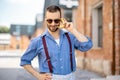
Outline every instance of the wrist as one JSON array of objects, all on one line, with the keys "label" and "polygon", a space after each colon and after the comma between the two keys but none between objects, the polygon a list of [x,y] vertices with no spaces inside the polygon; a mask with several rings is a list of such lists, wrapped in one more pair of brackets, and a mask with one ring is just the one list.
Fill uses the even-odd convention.
[{"label": "wrist", "polygon": [[76,29],[72,29],[70,32],[73,34],[77,33],[77,30]]},{"label": "wrist", "polygon": [[35,77],[38,79],[40,79],[41,75],[38,71],[36,74],[35,72]]}]

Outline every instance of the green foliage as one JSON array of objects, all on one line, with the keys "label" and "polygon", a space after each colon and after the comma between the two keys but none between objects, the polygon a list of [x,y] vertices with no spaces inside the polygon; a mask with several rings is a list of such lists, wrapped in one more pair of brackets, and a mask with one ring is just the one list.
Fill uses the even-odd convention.
[{"label": "green foliage", "polygon": [[9,33],[9,28],[4,26],[0,26],[0,33]]}]

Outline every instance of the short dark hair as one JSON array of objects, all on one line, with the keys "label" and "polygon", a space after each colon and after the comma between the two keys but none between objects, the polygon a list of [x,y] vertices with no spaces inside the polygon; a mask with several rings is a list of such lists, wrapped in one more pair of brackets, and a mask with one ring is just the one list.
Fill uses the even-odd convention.
[{"label": "short dark hair", "polygon": [[54,5],[50,5],[52,6],[47,7],[46,11],[52,12],[53,13],[59,11],[60,13],[60,18],[61,16],[61,10],[58,6]]}]

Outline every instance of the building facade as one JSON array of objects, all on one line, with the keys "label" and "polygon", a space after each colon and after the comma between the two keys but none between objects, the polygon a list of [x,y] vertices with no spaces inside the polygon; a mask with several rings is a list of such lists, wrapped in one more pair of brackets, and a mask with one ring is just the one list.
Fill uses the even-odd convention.
[{"label": "building facade", "polygon": [[35,26],[33,25],[24,25],[20,24],[22,25],[16,24],[11,24],[10,30],[11,38],[10,45],[10,49],[19,49],[23,50],[27,48],[31,39],[33,38],[31,37],[34,37],[35,30]]},{"label": "building facade", "polygon": [[77,66],[83,69],[88,69],[93,71],[98,72],[104,75],[119,74],[120,74],[120,13],[120,0],[79,0],[79,4],[78,8],[73,11],[73,20],[74,24],[78,31],[86,35],[90,36],[93,42],[93,48],[89,51],[86,52],[82,54],[82,52],[76,51],[77,52],[76,57],[77,55]]}]

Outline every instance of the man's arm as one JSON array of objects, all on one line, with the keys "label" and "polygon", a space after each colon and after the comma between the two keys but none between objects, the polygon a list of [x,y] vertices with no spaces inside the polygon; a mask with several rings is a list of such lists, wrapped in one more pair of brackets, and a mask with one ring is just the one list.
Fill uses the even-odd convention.
[{"label": "man's arm", "polygon": [[67,30],[73,34],[80,42],[87,42],[88,40],[84,35],[79,32],[74,28],[72,23],[68,22],[67,21],[65,28]]},{"label": "man's arm", "polygon": [[87,51],[92,48],[93,45],[91,39],[90,38],[85,36],[79,32],[74,28],[72,23],[67,22],[65,25],[66,25],[65,28],[67,30],[72,33],[75,37],[74,41],[75,41],[74,47],[79,50],[83,52]]},{"label": "man's arm", "polygon": [[37,78],[39,80],[51,80],[51,75],[46,73],[47,74],[41,74],[30,65],[25,65],[23,66],[25,70],[26,70],[31,74]]},{"label": "man's arm", "polygon": [[88,40],[86,37],[75,29],[71,30],[71,33],[81,42],[87,42]]},{"label": "man's arm", "polygon": [[37,49],[36,45],[37,46],[36,44],[38,44],[37,39],[38,38],[33,38],[35,39],[32,39],[29,45],[27,50],[25,52],[21,58],[20,66],[24,67],[25,71],[26,70],[34,76],[39,80],[46,80],[44,79],[49,80],[51,80],[50,75],[46,74],[41,74],[36,70],[32,67],[31,62],[37,55],[38,54]]}]

